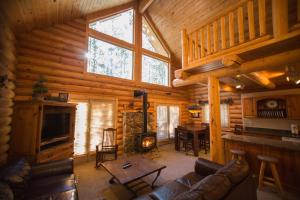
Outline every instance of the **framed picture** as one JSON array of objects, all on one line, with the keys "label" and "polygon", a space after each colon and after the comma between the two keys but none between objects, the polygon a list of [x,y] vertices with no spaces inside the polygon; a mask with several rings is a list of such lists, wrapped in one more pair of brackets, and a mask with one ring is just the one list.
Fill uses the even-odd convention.
[{"label": "framed picture", "polygon": [[69,94],[67,93],[59,93],[59,101],[66,102],[68,101],[68,98]]}]

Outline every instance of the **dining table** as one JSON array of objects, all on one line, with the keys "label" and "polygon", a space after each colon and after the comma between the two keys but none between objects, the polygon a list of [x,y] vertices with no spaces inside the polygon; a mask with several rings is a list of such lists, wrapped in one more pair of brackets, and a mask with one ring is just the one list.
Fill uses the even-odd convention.
[{"label": "dining table", "polygon": [[[193,148],[194,156],[198,157],[200,148],[199,141],[199,135],[204,134],[205,134],[206,127],[204,127],[200,125],[184,125],[183,127],[187,130],[189,134],[193,135]],[[176,151],[180,151],[180,146],[178,136],[178,132],[175,131],[175,149]]]}]

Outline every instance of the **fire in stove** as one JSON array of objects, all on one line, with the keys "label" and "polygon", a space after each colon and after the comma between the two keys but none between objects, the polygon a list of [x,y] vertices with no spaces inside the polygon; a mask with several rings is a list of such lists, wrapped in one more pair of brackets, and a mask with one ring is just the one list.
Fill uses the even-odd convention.
[{"label": "fire in stove", "polygon": [[142,147],[148,149],[146,148],[152,147],[155,143],[155,138],[153,137],[144,137],[142,143]]}]

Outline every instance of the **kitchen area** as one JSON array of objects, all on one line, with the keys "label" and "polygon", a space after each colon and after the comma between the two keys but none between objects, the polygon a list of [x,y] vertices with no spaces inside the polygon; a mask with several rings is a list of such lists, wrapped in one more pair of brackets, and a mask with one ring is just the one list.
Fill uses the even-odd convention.
[{"label": "kitchen area", "polygon": [[[250,165],[250,168],[254,171],[257,178],[261,172],[261,161],[258,157],[258,155],[265,155],[276,159],[276,167],[284,190],[300,192],[299,186],[300,184],[300,136],[299,132],[300,124],[300,89],[296,88],[297,89],[280,90],[263,92],[247,93],[241,94],[242,114],[242,130],[236,129],[233,134],[223,134],[224,156],[226,162],[230,160],[232,155],[231,149],[237,149],[245,152],[245,158]],[[269,173],[266,169],[267,175]]]}]

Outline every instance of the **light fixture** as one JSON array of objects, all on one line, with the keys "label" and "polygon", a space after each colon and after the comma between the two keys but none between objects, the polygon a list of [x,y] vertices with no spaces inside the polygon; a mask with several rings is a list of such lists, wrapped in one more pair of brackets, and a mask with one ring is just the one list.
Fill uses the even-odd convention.
[{"label": "light fixture", "polygon": [[297,71],[295,66],[293,65],[286,65],[285,69],[286,79],[289,82],[293,82],[298,85],[299,83],[300,85],[300,73]]},{"label": "light fixture", "polygon": [[242,83],[238,83],[235,87],[236,89],[240,89],[240,90],[244,89],[245,85]]}]

